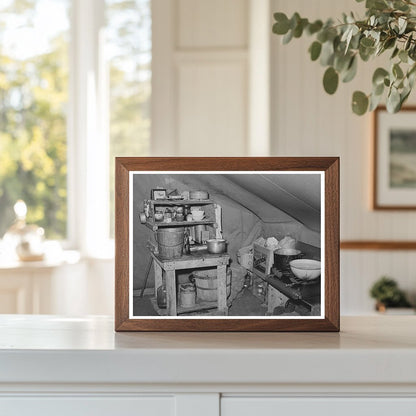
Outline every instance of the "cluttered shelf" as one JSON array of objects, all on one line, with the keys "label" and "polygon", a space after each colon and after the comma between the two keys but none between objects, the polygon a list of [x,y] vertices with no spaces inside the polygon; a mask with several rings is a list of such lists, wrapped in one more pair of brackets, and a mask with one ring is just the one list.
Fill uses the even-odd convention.
[{"label": "cluttered shelf", "polygon": [[163,222],[164,221],[156,222],[151,219],[147,219],[145,225],[150,229],[153,231],[157,231],[160,227],[184,227],[200,225],[210,225],[214,224],[214,221],[209,220],[205,220],[205,219],[200,221],[194,220],[183,221],[179,221]]},{"label": "cluttered shelf", "polygon": [[199,200],[183,199],[160,199],[158,200],[150,200],[151,204],[155,206],[160,206],[158,205],[167,206],[178,206],[187,205],[191,206],[196,205],[207,205],[212,204],[215,202],[209,199],[204,200],[198,199]]}]

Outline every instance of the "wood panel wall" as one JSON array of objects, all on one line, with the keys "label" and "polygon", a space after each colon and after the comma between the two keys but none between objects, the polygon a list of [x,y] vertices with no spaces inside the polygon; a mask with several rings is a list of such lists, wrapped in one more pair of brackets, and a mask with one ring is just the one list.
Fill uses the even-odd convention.
[{"label": "wood panel wall", "polygon": [[153,86],[152,155],[209,156],[242,156],[247,153],[248,143],[248,102],[249,82],[248,71],[249,39],[248,22],[249,0],[153,0]]},{"label": "wood panel wall", "polygon": [[[370,115],[359,117],[351,113],[351,96],[354,90],[370,91],[372,71],[383,62],[359,63],[359,76],[349,84],[341,84],[337,93],[331,97],[322,90],[323,67],[310,61],[307,51],[311,38],[294,39],[289,45],[281,46],[281,39],[271,33],[271,12],[282,11],[290,14],[296,11],[313,19],[341,16],[342,12],[353,10],[363,16],[363,5],[349,0],[153,0],[153,104],[152,155],[207,156],[273,155],[280,156],[341,156],[341,240],[416,241],[416,212],[376,212],[371,210],[372,176],[372,128]],[[371,251],[349,250],[341,252],[341,310],[343,314],[359,314],[372,312],[372,301],[368,295],[369,286],[384,273],[393,277],[416,298],[416,253],[412,251]],[[265,41],[262,31],[270,20],[270,39]]]},{"label": "wood panel wall", "polygon": [[[272,36],[271,48],[272,64],[272,96],[271,146],[273,155],[286,156],[341,156],[341,240],[416,240],[416,211],[402,212],[373,211],[370,204],[372,189],[372,127],[370,115],[359,117],[352,114],[350,107],[352,92],[357,89],[370,92],[372,71],[384,62],[381,57],[373,62],[359,64],[359,76],[349,84],[341,84],[335,96],[327,96],[322,87],[323,67],[310,61],[307,50],[312,40],[308,37],[293,40],[289,45],[283,45],[278,37]],[[374,280],[385,274],[392,276],[415,298],[416,292],[416,251],[366,251],[341,251],[341,309],[343,314],[370,313],[374,302],[368,296],[369,288]],[[363,16],[363,6],[352,0],[272,0],[272,11],[282,11],[290,14],[297,11],[306,17],[317,18],[335,17],[352,10]]]}]

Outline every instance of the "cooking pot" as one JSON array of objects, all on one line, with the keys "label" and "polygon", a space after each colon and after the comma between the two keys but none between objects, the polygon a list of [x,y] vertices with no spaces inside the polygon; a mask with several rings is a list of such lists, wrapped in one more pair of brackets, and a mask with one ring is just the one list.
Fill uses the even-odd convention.
[{"label": "cooking pot", "polygon": [[209,239],[205,242],[207,243],[207,248],[209,253],[216,254],[224,253],[226,250],[226,240],[224,239]]},{"label": "cooking pot", "polygon": [[289,262],[290,264],[290,261],[298,259],[302,257],[303,255],[300,250],[292,249],[279,249],[274,252],[274,267],[279,270],[288,270],[290,267]]}]

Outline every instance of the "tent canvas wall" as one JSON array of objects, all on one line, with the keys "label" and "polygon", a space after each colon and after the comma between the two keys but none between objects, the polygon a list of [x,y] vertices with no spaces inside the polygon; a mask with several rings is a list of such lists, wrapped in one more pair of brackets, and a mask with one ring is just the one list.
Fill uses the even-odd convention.
[{"label": "tent canvas wall", "polygon": [[[143,286],[145,270],[150,257],[146,245],[148,241],[154,239],[154,233],[139,221],[139,212],[143,211],[143,201],[150,198],[151,189],[161,187],[181,192],[187,190],[207,190],[211,199],[222,206],[222,222],[224,238],[228,241],[228,250],[232,264],[237,264],[237,253],[240,248],[250,244],[259,237],[275,237],[279,240],[287,234],[299,241],[317,247],[321,245],[321,183],[321,175],[317,173],[254,173],[226,173],[222,174],[184,173],[179,174],[153,173],[134,173],[133,181],[133,289],[139,289]],[[152,272],[147,287],[153,286]]]}]

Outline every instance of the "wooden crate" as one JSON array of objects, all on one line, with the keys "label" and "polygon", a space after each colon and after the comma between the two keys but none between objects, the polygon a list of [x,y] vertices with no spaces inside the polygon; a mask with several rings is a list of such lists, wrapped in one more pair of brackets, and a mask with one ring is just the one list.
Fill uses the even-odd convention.
[{"label": "wooden crate", "polygon": [[270,274],[272,267],[274,263],[274,250],[264,247],[254,243],[253,246],[253,272],[260,277],[263,278]]}]

